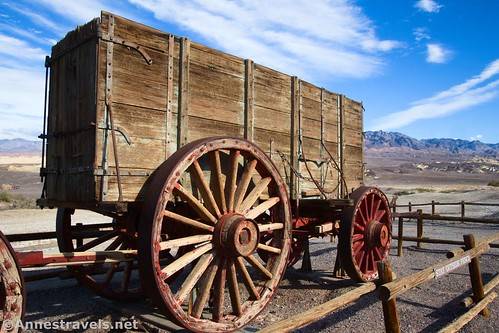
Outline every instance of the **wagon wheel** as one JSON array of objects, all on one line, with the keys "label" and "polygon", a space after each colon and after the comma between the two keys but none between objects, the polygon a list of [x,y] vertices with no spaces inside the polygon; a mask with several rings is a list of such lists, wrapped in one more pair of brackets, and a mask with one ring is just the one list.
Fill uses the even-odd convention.
[{"label": "wagon wheel", "polygon": [[[97,294],[103,297],[111,299],[128,301],[140,298],[142,294],[139,281],[136,275],[138,275],[137,260],[124,262],[96,264],[78,265],[68,266],[69,271],[75,276],[80,283],[89,287]],[[133,231],[135,227],[130,225],[132,221],[125,218],[113,219],[113,226],[111,230],[106,231],[94,238],[84,239],[82,244],[78,244],[78,232],[72,224],[73,220],[74,209],[64,208],[59,208],[57,212],[56,227],[58,245],[60,252],[77,252],[107,250],[129,250],[136,249],[136,232]]]},{"label": "wagon wheel", "polygon": [[[159,167],[147,192],[144,209],[139,227],[139,265],[144,289],[156,304],[169,312],[176,321],[190,330],[200,332],[219,332],[236,330],[252,320],[270,301],[284,272],[290,245],[291,217],[289,201],[285,186],[276,168],[263,151],[247,141],[231,138],[207,138],[190,143],[179,150]],[[185,248],[189,250],[165,266],[159,262],[160,254],[167,249],[173,255]],[[255,253],[257,248],[269,252],[269,260],[263,264]],[[263,244],[259,241],[269,232],[274,233],[271,244]],[[178,211],[182,205],[189,205],[190,216]],[[170,231],[182,228],[185,232],[180,236],[171,235]],[[230,157],[227,164],[221,163],[223,154]],[[174,279],[170,277],[184,267],[184,271]],[[244,166],[244,172],[238,172],[240,164]],[[252,179],[256,185],[252,188],[248,188]]]},{"label": "wagon wheel", "polygon": [[25,311],[25,303],[26,299],[24,283],[20,267],[16,258],[15,253],[5,236],[0,231],[0,332],[19,332],[17,323],[23,320]]},{"label": "wagon wheel", "polygon": [[358,281],[370,281],[378,278],[377,266],[377,262],[382,260],[388,256],[389,252],[391,237],[391,227],[392,219],[388,201],[383,192],[376,188],[370,187],[359,187],[350,196],[354,201],[354,206],[346,209],[343,216],[340,229],[339,245],[341,262],[344,269],[351,278]]}]

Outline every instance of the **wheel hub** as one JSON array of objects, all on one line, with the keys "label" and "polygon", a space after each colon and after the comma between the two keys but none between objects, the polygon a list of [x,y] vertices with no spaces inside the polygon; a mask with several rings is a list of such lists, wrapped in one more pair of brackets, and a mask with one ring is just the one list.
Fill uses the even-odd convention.
[{"label": "wheel hub", "polygon": [[238,214],[225,214],[220,218],[215,227],[215,242],[218,247],[223,250],[228,251],[228,254],[236,256],[248,256],[255,251],[259,242],[259,230],[257,224],[252,219],[247,219],[243,216]]},{"label": "wheel hub", "polygon": [[387,226],[379,221],[373,220],[368,224],[367,229],[367,233],[366,237],[367,239],[367,243],[369,247],[386,247],[389,240],[389,232]]}]

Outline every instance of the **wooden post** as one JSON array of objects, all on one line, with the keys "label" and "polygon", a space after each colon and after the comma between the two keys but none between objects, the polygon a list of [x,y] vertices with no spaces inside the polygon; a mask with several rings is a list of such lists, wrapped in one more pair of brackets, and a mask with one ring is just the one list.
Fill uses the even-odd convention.
[{"label": "wooden post", "polygon": [[397,252],[397,256],[401,257],[403,254],[403,217],[399,217],[398,228],[398,237]]},{"label": "wooden post", "polygon": [[305,272],[311,272],[312,270],[311,262],[310,257],[309,243],[309,239],[307,235],[305,238],[304,236],[304,254],[303,254],[301,270]]},{"label": "wooden post", "polygon": [[461,201],[461,218],[462,222],[464,222],[465,212],[465,202],[463,201]]},{"label": "wooden post", "polygon": [[412,205],[410,201],[408,204],[408,209],[410,213],[412,210]]},{"label": "wooden post", "polygon": [[[480,302],[485,296],[483,282],[480,269],[479,256],[475,256],[477,257],[472,258],[469,265],[469,269],[472,287],[473,295],[473,299],[475,304]],[[473,235],[469,234],[463,236],[465,244],[466,250],[469,250],[476,247],[475,239]],[[481,312],[482,316],[489,317],[490,315],[490,311],[486,306]]]},{"label": "wooden post", "polygon": [[421,247],[421,243],[420,241],[423,235],[423,224],[422,209],[418,209],[417,211],[418,215],[417,220],[417,237],[418,239],[417,244],[417,248],[419,248]]},{"label": "wooden post", "polygon": [[[80,232],[78,232],[78,237],[76,239],[76,246],[77,248],[83,246],[83,237],[82,237]],[[78,230],[82,230],[82,228],[80,228],[84,225],[80,222],[81,223],[76,223],[77,228]]]},{"label": "wooden post", "polygon": [[435,215],[435,202],[433,199],[431,202],[431,208],[432,206],[431,210],[431,214],[434,215]]},{"label": "wooden post", "polygon": [[[400,333],[400,324],[397,310],[396,305],[396,300],[397,299],[393,298],[389,300],[382,300],[382,305],[384,318],[385,330],[388,333]],[[391,268],[389,262],[381,261],[377,263],[379,277],[381,284],[389,283],[393,281],[393,277]]]}]

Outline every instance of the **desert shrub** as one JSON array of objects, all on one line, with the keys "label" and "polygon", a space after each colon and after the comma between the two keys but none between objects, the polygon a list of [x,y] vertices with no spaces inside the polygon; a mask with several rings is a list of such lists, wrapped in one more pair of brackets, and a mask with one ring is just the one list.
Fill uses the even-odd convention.
[{"label": "desert shrub", "polygon": [[434,191],[434,190],[430,188],[416,188],[415,191],[419,193],[435,192]]},{"label": "desert shrub", "polygon": [[34,199],[27,198],[22,195],[18,194],[13,194],[6,191],[0,191],[0,202],[3,202],[8,203],[8,208],[36,208],[36,203]]},{"label": "desert shrub", "polygon": [[413,191],[403,190],[404,191],[399,191],[394,193],[394,195],[398,196],[409,195],[411,195],[417,193]]},{"label": "desert shrub", "polygon": [[499,180],[493,180],[495,181],[490,181],[488,184],[488,186],[499,187]]},{"label": "desert shrub", "polygon": [[0,202],[5,202],[10,203],[12,200],[12,195],[9,193],[5,191],[0,191]]}]

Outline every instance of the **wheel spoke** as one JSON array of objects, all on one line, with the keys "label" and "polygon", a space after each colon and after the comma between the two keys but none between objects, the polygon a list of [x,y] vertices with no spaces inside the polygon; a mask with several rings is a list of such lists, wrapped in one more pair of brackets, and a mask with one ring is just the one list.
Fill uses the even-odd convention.
[{"label": "wheel spoke", "polygon": [[364,235],[362,234],[354,234],[352,238],[352,241],[355,242],[360,241],[364,239]]},{"label": "wheel spoke", "polygon": [[177,247],[189,245],[197,244],[212,240],[213,236],[210,234],[206,234],[208,235],[199,235],[191,236],[175,239],[160,242],[160,251]]},{"label": "wheel spoke", "polygon": [[377,260],[381,260],[382,258],[382,254],[380,252],[379,248],[375,247],[374,248],[374,253],[376,254],[377,258]]},{"label": "wheel spoke", "polygon": [[223,258],[218,269],[214,290],[214,303],[212,313],[214,322],[218,322],[223,318],[224,300],[224,293],[226,277],[226,265],[227,259]]},{"label": "wheel spoke", "polygon": [[195,302],[193,307],[192,316],[196,318],[200,318],[205,305],[207,303],[211,290],[219,265],[219,259],[216,259],[211,265],[206,272],[205,276],[202,280],[201,285],[199,289],[201,290],[201,294],[197,298]]},{"label": "wheel spoke", "polygon": [[181,286],[180,290],[176,293],[175,297],[180,304],[182,304],[186,297],[191,291],[206,270],[213,259],[213,253],[208,253],[203,255],[202,255]]},{"label": "wheel spoke", "polygon": [[109,285],[112,280],[113,277],[120,264],[121,263],[112,263],[107,272],[106,271],[106,276],[104,280],[103,285]]},{"label": "wheel spoke", "polygon": [[267,224],[259,224],[258,227],[260,232],[269,232],[269,231],[282,229],[284,228],[284,224],[282,223],[271,223]]},{"label": "wheel spoke", "polygon": [[386,211],[385,210],[381,210],[377,212],[376,220],[380,222],[383,217],[386,213]]},{"label": "wheel spoke", "polygon": [[252,255],[245,257],[244,257],[249,263],[263,274],[268,279],[272,279],[273,276],[271,272],[267,270],[267,268],[263,266],[253,254]]},{"label": "wheel spoke", "polygon": [[242,202],[239,207],[239,211],[244,214],[248,210],[253,206],[263,192],[267,187],[271,180],[270,176],[265,178],[261,179],[248,195]]},{"label": "wheel spoke", "polygon": [[177,184],[175,188],[177,192],[183,200],[187,201],[187,202],[198,214],[201,218],[214,224],[216,224],[217,220],[209,210],[195,197],[179,184]]},{"label": "wheel spoke", "polygon": [[256,166],[257,162],[256,160],[253,160],[247,164],[244,171],[240,181],[239,182],[235,195],[235,198],[234,211],[239,211],[239,208],[245,196]]},{"label": "wheel spoke", "polygon": [[281,249],[264,244],[260,243],[257,246],[257,248],[262,250],[265,251],[276,254],[280,254],[281,253]]},{"label": "wheel spoke", "polygon": [[272,207],[280,201],[280,197],[272,197],[267,200],[256,207],[250,210],[245,214],[246,218],[250,219],[254,219]]},{"label": "wheel spoke", "polygon": [[354,222],[354,229],[355,227],[358,231],[363,232],[364,232],[365,229],[364,226],[356,222]]},{"label": "wheel spoke", "polygon": [[366,225],[367,225],[370,219],[370,215],[369,210],[367,197],[363,200],[364,204],[364,215],[367,219],[366,220]]},{"label": "wheel spoke", "polygon": [[114,250],[118,248],[123,242],[122,236],[120,235],[110,244],[105,248],[105,251],[112,250]]},{"label": "wheel spoke", "polygon": [[231,151],[230,156],[230,168],[229,175],[226,180],[225,190],[227,197],[226,199],[228,207],[227,207],[230,212],[234,211],[234,201],[235,197],[236,185],[238,170],[238,159],[240,155],[240,150]]},{"label": "wheel spoke", "polygon": [[[375,208],[373,212],[373,219],[374,219],[378,221],[380,221],[376,219],[378,218],[377,217],[379,211],[379,208],[381,204],[381,200],[378,200]],[[373,196],[374,198],[374,195]]]},{"label": "wheel spoke", "polygon": [[246,288],[254,301],[260,299],[260,294],[256,288],[250,275],[242,259],[239,255],[236,260],[238,267],[242,274],[244,284],[245,284]]},{"label": "wheel spoke", "polygon": [[235,265],[233,260],[229,258],[228,260],[229,282],[229,290],[233,312],[236,316],[240,316],[242,314],[242,310],[240,296],[239,288],[236,271]]},{"label": "wheel spoke", "polygon": [[106,234],[87,243],[75,249],[74,252],[83,252],[93,248],[113,238],[114,237],[119,235],[119,231],[115,230]]},{"label": "wheel spoke", "polygon": [[361,242],[357,242],[353,243],[353,247],[352,248],[354,256],[356,256],[358,254],[359,250],[361,250],[364,244],[364,243],[362,240]]},{"label": "wheel spoke", "polygon": [[218,217],[222,216],[221,215],[219,208],[215,200],[212,192],[204,176],[204,174],[197,160],[194,160],[191,171],[192,169],[195,174],[195,178],[198,183],[198,187],[200,191],[204,201],[208,204],[212,211]]},{"label": "wheel spoke", "polygon": [[225,214],[227,211],[227,207],[225,198],[224,187],[222,176],[220,157],[220,153],[219,150],[214,150],[211,155],[212,171],[212,176],[214,173],[214,182],[217,189],[216,194],[216,199],[218,199],[218,205]]},{"label": "wheel spoke", "polygon": [[213,245],[210,243],[204,245],[189,252],[183,255],[179,258],[162,269],[162,279],[165,280],[172,275],[199,257],[212,249]]},{"label": "wheel spoke", "polygon": [[369,217],[371,221],[374,217],[374,212],[375,214],[374,210],[375,200],[375,195],[373,194],[371,194],[371,205],[370,209],[371,208],[369,216]]},{"label": "wheel spoke", "polygon": [[365,216],[363,211],[363,207],[359,206],[357,210],[358,211],[364,226],[367,225],[368,221],[368,220]]},{"label": "wheel spoke", "polygon": [[180,223],[182,223],[190,226],[195,228],[207,231],[212,232],[214,231],[214,227],[205,224],[192,219],[172,212],[167,210],[163,210],[163,215],[168,218],[172,219]]}]

